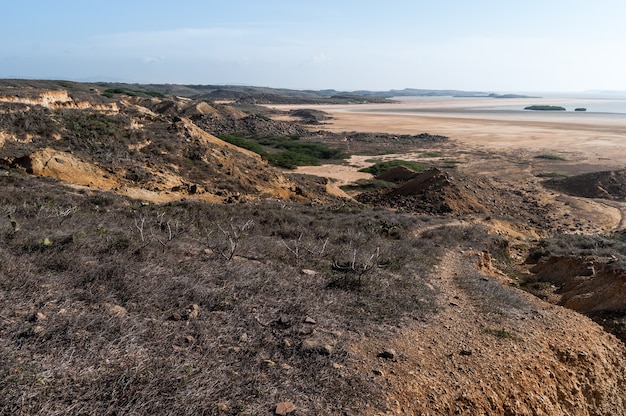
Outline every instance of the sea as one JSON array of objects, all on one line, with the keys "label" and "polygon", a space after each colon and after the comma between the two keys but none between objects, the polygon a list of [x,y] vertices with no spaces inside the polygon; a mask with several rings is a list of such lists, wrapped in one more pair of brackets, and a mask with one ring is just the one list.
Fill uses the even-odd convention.
[{"label": "sea", "polygon": [[[590,92],[570,93],[536,92],[511,93],[525,96],[530,98],[499,98],[495,99],[491,97],[426,97],[422,96],[410,97],[393,97],[397,100],[419,102],[421,109],[428,111],[428,102],[433,104],[433,109],[437,107],[437,102],[444,101],[458,101],[457,109],[465,111],[514,112],[518,111],[529,112],[523,108],[532,105],[552,105],[564,107],[567,112],[573,112],[577,108],[586,108],[585,113],[626,115],[626,91],[624,92]],[[524,101],[521,105],[519,100]],[[507,104],[508,100],[512,104]]]}]

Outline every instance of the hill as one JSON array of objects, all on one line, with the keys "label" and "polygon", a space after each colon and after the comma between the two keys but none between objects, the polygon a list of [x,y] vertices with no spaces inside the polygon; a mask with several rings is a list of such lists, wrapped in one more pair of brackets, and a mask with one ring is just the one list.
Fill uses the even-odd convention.
[{"label": "hill", "polygon": [[[530,414],[606,415],[623,414],[626,407],[626,347],[610,331],[623,337],[622,283],[626,261],[624,236],[577,216],[577,211],[558,212],[546,189],[530,180],[512,182],[481,173],[480,163],[448,163],[438,154],[455,148],[445,137],[423,133],[401,136],[378,133],[327,133],[306,121],[312,116],[323,122],[325,114],[302,112],[302,122],[285,121],[290,116],[254,106],[231,106],[204,99],[182,97],[175,91],[197,92],[205,87],[170,86],[172,93],[150,86],[130,86],[0,80],[0,380],[0,414],[197,414],[220,415],[265,414],[328,415],[432,414],[503,415]],[[265,154],[278,154],[296,143],[355,152],[365,159],[375,152],[423,150],[430,168],[418,175],[403,169],[380,174],[383,179],[398,181],[391,189],[347,197],[329,180],[271,166]],[[490,173],[497,158],[480,153]],[[574,220],[578,234],[562,232]]]}]

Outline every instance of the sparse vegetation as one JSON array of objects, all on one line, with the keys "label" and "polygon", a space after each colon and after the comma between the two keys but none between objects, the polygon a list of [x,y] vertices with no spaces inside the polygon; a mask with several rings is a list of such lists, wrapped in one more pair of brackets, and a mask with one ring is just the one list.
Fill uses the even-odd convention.
[{"label": "sparse vegetation", "polygon": [[536,159],[540,159],[556,161],[565,161],[566,159],[560,156],[552,154],[542,154],[535,156]]},{"label": "sparse vegetation", "polygon": [[560,179],[567,178],[569,175],[559,173],[555,172],[541,172],[534,175],[540,178]]},{"label": "sparse vegetation", "polygon": [[391,160],[389,161],[376,162],[374,165],[364,168],[360,169],[360,171],[369,173],[375,176],[379,175],[386,172],[392,168],[399,166],[402,166],[412,170],[418,173],[425,171],[428,167],[427,165],[417,162],[408,161],[404,160]]},{"label": "sparse vegetation", "polygon": [[[621,346],[587,322],[560,308],[547,308],[519,288],[564,306],[572,283],[591,287],[574,301],[593,299],[619,310],[589,315],[623,340],[626,333],[622,298],[606,299],[604,292],[618,291],[626,263],[625,234],[559,235],[563,227],[572,232],[600,229],[575,218],[574,205],[558,213],[535,182],[513,172],[510,157],[498,158],[487,152],[455,149],[443,136],[311,131],[300,124],[270,119],[278,112],[255,103],[284,100],[275,90],[237,87],[220,90],[207,86],[103,84],[87,86],[71,82],[10,80],[0,84],[1,93],[32,99],[35,104],[0,102],[0,414],[180,414],[233,415],[279,414],[277,402],[294,402],[297,414],[316,415],[413,413],[514,414],[553,410],[563,414],[573,413],[572,402],[586,414],[622,414],[624,383]],[[339,162],[344,152],[381,155],[423,152],[420,157],[438,158],[425,173],[426,164],[398,167],[381,178],[392,181],[366,180],[344,189],[355,194],[360,203],[334,196],[331,180],[275,169],[259,158],[213,138],[217,135],[280,166]],[[554,181],[554,189],[586,189],[584,196],[622,199],[624,171],[612,171]],[[297,114],[306,123],[323,121],[327,115],[309,110]],[[463,153],[480,162],[454,167],[464,159],[448,159]],[[488,179],[484,172],[506,166],[505,176]],[[212,100],[239,99],[238,110]],[[53,175],[74,184],[67,187],[52,179],[31,174]],[[335,91],[336,101],[355,98]],[[592,293],[605,284],[617,290]],[[576,374],[576,383],[590,388],[573,388],[571,374]],[[86,186],[72,181],[74,177],[87,178]],[[542,362],[553,377],[543,377]],[[539,159],[556,160],[554,155],[539,155]],[[535,241],[542,232],[553,237]]]},{"label": "sparse vegetation", "polygon": [[112,98],[118,94],[130,96],[132,97],[137,96],[145,95],[158,98],[166,98],[165,94],[156,91],[132,90],[117,87],[115,88],[111,88],[105,89],[102,93],[102,95],[108,98]]},{"label": "sparse vegetation", "polygon": [[[0,290],[13,301],[1,303],[2,333],[7,335],[0,346],[3,359],[0,371],[5,381],[0,408],[0,414],[39,413],[46,409],[57,409],[49,415],[76,411],[95,413],[112,406],[123,413],[149,412],[163,414],[215,413],[218,402],[226,403],[231,413],[261,414],[276,398],[276,387],[319,414],[336,414],[342,406],[362,406],[365,392],[369,406],[378,406],[383,397],[372,394],[371,381],[348,368],[345,349],[356,331],[375,331],[380,323],[398,324],[405,319],[425,319],[436,310],[436,295],[426,277],[438,251],[431,239],[414,237],[409,231],[418,224],[416,217],[354,207],[313,207],[281,203],[217,206],[194,202],[144,204],[107,193],[75,192],[51,181],[12,175],[1,177],[0,213],[9,213],[21,228],[16,232],[9,220],[0,220]],[[334,351],[330,357],[301,351],[300,344],[312,336],[303,322],[307,316],[315,317],[317,328],[342,334],[330,338]],[[331,362],[347,364],[340,376],[332,367]],[[336,265],[350,264],[359,273],[347,273]],[[299,375],[284,382],[284,371],[295,372]],[[334,394],[322,394],[331,382]],[[302,269],[314,270],[314,275],[302,274]]]},{"label": "sparse vegetation", "polygon": [[507,339],[516,341],[520,341],[521,339],[513,333],[508,331],[504,329],[499,329],[487,328],[486,327],[485,332],[494,336],[499,339]]}]

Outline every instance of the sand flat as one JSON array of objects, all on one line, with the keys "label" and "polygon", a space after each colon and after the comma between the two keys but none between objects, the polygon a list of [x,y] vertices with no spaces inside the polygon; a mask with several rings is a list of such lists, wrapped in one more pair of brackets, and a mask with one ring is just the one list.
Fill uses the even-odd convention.
[{"label": "sand flat", "polygon": [[579,153],[585,157],[580,162],[605,164],[609,168],[623,167],[626,163],[626,114],[592,113],[577,112],[495,111],[484,108],[497,103],[502,105],[560,104],[576,100],[558,99],[483,99],[474,101],[450,98],[433,100],[412,100],[389,104],[321,105],[277,105],[272,107],[283,110],[302,108],[313,108],[331,113],[334,118],[323,125],[314,127],[336,132],[353,131],[405,134],[418,134],[423,132],[446,135],[459,146],[479,150],[519,150],[556,153],[561,152]]}]

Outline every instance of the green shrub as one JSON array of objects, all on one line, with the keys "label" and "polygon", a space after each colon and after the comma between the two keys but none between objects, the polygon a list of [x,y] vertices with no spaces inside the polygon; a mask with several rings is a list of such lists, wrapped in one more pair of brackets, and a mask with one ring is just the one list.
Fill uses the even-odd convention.
[{"label": "green shrub", "polygon": [[428,166],[422,163],[403,160],[389,160],[391,161],[378,162],[371,166],[363,168],[358,171],[369,173],[375,176],[379,175],[386,172],[391,169],[398,166],[403,166],[414,171],[418,173],[422,172],[428,169]]},{"label": "green shrub", "polygon": [[287,169],[294,169],[298,166],[312,166],[320,164],[320,160],[314,157],[301,153],[289,150],[277,153],[267,155],[267,159],[271,165]]},{"label": "green shrub", "polygon": [[261,145],[257,142],[246,138],[241,134],[233,133],[235,134],[227,134],[217,135],[218,138],[234,145],[251,151],[258,154],[266,157],[267,153]]},{"label": "green shrub", "polygon": [[331,148],[319,143],[311,142],[301,142],[298,136],[257,136],[247,137],[239,132],[234,134],[228,134],[216,135],[221,139],[235,145],[249,150],[266,157],[269,163],[274,166],[289,169],[293,169],[298,166],[320,165],[322,160],[339,160],[347,157],[340,150]]}]

